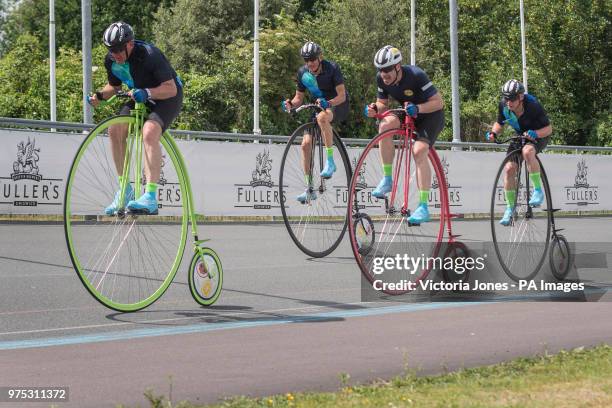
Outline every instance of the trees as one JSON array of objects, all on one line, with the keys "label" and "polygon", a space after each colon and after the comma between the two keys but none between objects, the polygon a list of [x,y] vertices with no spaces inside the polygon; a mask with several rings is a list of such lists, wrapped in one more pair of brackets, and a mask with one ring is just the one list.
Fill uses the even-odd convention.
[{"label": "trees", "polygon": [[[111,22],[121,20],[126,21],[134,27],[137,38],[150,39],[152,35],[151,26],[154,13],[160,5],[167,6],[173,4],[175,0],[151,0],[144,2],[134,2],[122,0],[92,0],[92,34],[94,47],[100,39],[104,30]],[[19,36],[24,33],[32,34],[37,38],[41,51],[45,52],[48,42],[49,6],[48,1],[34,0],[21,0],[7,17],[7,21],[2,28],[2,41],[0,45],[0,56],[9,51]],[[58,48],[69,47],[76,50],[81,49],[82,30],[81,25],[81,1],[56,0],[55,5],[56,35],[56,43]],[[12,4],[16,0],[1,0],[6,4]]]},{"label": "trees", "polygon": [[[252,0],[157,0],[138,2],[92,0],[94,45],[99,47],[99,36],[110,21],[124,19],[134,26],[137,38],[153,40],[171,60],[185,82],[185,105],[177,124],[184,128],[248,132],[252,131]],[[297,50],[304,41],[313,40],[321,43],[326,57],[339,63],[344,74],[352,108],[348,125],[343,128],[344,134],[354,137],[370,137],[375,131],[372,123],[361,116],[363,105],[375,98],[375,71],[371,61],[377,49],[390,42],[404,52],[404,61],[409,62],[409,2],[352,0],[261,0],[261,126],[264,133],[288,133],[296,122],[279,111],[280,99],[293,93],[295,72],[302,63]],[[553,143],[612,145],[612,119],[609,91],[612,87],[610,44],[611,33],[609,0],[567,0],[546,3],[527,0],[526,8],[529,91],[542,101],[553,123]],[[518,2],[514,0],[460,0],[459,5],[459,45],[462,140],[482,140],[486,126],[494,121],[500,87],[508,78],[522,78]],[[47,1],[21,0],[16,8],[10,9],[15,0],[0,0],[0,20],[8,18],[0,30],[0,114],[20,117],[45,118],[48,111],[47,37]],[[417,64],[426,71],[442,94],[446,105],[447,124],[439,140],[449,140],[451,136],[450,116],[451,104],[448,5],[437,0],[418,0],[417,5]],[[80,88],[80,35],[80,2],[56,0],[56,15],[58,35],[58,105],[58,116],[64,120],[79,120],[81,95],[69,89]],[[96,88],[105,80],[103,69],[93,74]],[[101,64],[104,48],[94,51],[94,65]],[[22,32],[30,32],[31,36],[18,39]]]}]

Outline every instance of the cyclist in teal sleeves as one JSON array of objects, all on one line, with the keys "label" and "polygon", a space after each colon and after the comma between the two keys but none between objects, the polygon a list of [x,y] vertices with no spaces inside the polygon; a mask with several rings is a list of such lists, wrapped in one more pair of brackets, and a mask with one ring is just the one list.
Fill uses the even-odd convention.
[{"label": "cyclist in teal sleeves", "polygon": [[[552,129],[547,115],[543,107],[535,97],[525,92],[524,84],[512,78],[502,86],[502,99],[498,105],[498,117],[491,130],[485,135],[488,141],[494,140],[503,130],[504,124],[509,124],[518,135],[523,135],[527,139],[513,140],[508,149],[507,154],[522,147],[522,155],[527,164],[531,181],[534,187],[534,191],[528,204],[532,207],[537,207],[541,205],[544,199],[539,165],[535,155],[543,151],[549,142]],[[516,162],[510,161],[505,167],[504,186],[507,207],[499,224],[506,226],[510,224],[516,200],[516,184],[515,179],[518,166]]]},{"label": "cyclist in teal sleeves", "polygon": [[[333,159],[333,137],[332,124],[342,122],[347,118],[349,111],[348,95],[344,83],[344,79],[339,66],[335,63],[324,59],[321,48],[318,44],[309,41],[301,48],[300,53],[305,63],[299,70],[297,74],[297,89],[293,98],[283,101],[282,106],[283,110],[288,111],[301,106],[307,89],[312,97],[323,110],[317,114],[317,119],[327,151],[327,158],[325,166],[320,175],[322,178],[329,179],[337,169]],[[302,161],[305,179],[308,186],[312,186],[312,177],[310,170],[312,135],[305,134],[302,141]],[[316,194],[313,189],[309,187],[306,191],[297,197],[298,202],[304,203],[317,198]]]},{"label": "cyclist in teal sleeves", "polygon": [[[157,190],[161,168],[161,152],[160,141],[162,133],[166,130],[179,114],[182,107],[183,95],[182,84],[175,71],[161,51],[152,45],[135,39],[131,26],[123,22],[114,22],[103,33],[103,42],[109,51],[105,59],[108,82],[104,87],[89,98],[89,102],[95,107],[102,101],[107,99],[121,90],[122,84],[127,85],[132,100],[120,108],[120,114],[128,114],[134,107],[135,102],[148,104],[150,113],[143,127],[143,139],[145,155],[145,174],[147,182],[144,194],[135,201],[133,186],[129,185],[125,200],[129,201],[126,208],[135,213],[154,215],[158,213]],[[124,157],[126,149],[127,125],[117,125],[109,127],[109,135],[114,162],[120,181],[123,176]],[[105,210],[106,215],[112,215],[124,206],[119,203],[121,193],[117,192],[113,201]]]}]

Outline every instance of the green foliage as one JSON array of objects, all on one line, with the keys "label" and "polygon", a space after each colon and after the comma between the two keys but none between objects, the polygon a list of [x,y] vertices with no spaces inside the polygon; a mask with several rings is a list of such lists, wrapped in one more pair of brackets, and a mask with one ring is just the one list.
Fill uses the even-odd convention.
[{"label": "green foliage", "polygon": [[49,103],[48,69],[46,64],[41,64],[45,57],[40,53],[38,39],[30,35],[24,35],[18,38],[15,48],[0,60],[0,110],[2,116],[37,119],[48,119]]},{"label": "green foliage", "polygon": [[[183,111],[179,118],[180,126],[209,130],[251,132],[253,128],[253,69],[252,65],[253,47],[251,42],[243,39],[236,41],[225,49],[216,71],[209,74],[191,73],[186,76],[186,98]],[[287,16],[281,14],[276,17],[274,23],[275,28],[265,29],[260,32],[260,120],[263,134],[288,134],[297,123],[280,111],[280,101],[294,91],[295,85],[294,81],[295,73],[293,67],[298,67],[301,60],[298,51],[302,41],[298,37],[295,23]]]},{"label": "green foliage", "polygon": [[[122,19],[133,25],[138,38],[151,40],[165,52],[185,82],[185,104],[176,126],[187,129],[251,132],[253,127],[253,43],[253,6],[251,0],[157,0],[138,2],[92,0],[94,44],[94,90],[104,85],[107,76],[102,65],[105,52],[98,38],[111,21]],[[352,137],[371,137],[375,130],[374,123],[362,117],[363,106],[376,97],[375,72],[372,59],[377,49],[386,44],[393,44],[402,50],[406,64],[410,59],[410,2],[353,0],[262,0],[260,39],[260,126],[266,134],[288,134],[303,118],[291,118],[279,110],[280,101],[295,92],[295,74],[302,63],[298,51],[304,41],[312,40],[322,44],[325,58],[340,63],[350,97],[351,115],[341,134]],[[549,115],[553,128],[553,144],[612,145],[610,41],[611,33],[609,0],[565,0],[557,2],[539,2],[525,1],[529,77],[528,88],[542,103]],[[461,125],[461,140],[482,141],[484,133],[496,118],[500,87],[509,78],[522,78],[520,33],[518,2],[513,0],[460,0],[459,5],[459,42]],[[11,10],[16,0],[0,0],[0,23],[7,19],[0,29],[0,110],[4,116],[47,119],[49,108],[47,38],[48,2],[35,0],[22,0]],[[426,71],[445,101],[446,126],[439,139],[452,139],[449,28],[448,3],[437,0],[418,0],[417,5],[417,64]],[[80,2],[56,0],[57,43],[60,49],[57,62],[58,116],[59,120],[80,120],[82,113],[80,43]],[[95,119],[99,120],[114,111],[116,106],[96,110]]]},{"label": "green foliage", "polygon": [[217,53],[234,40],[241,38],[248,32],[250,20],[246,20],[251,13],[243,13],[253,7],[250,0],[177,0],[175,7],[162,7],[157,11],[153,25],[155,43],[166,52],[170,60],[184,71],[204,71],[207,58],[210,54]]},{"label": "green foliage", "polygon": [[[92,42],[94,46],[99,42],[106,27],[114,21],[124,20],[133,26],[137,38],[148,40],[152,37],[151,23],[154,13],[160,5],[170,6],[176,0],[150,0],[143,2],[139,2],[120,0],[92,0]],[[23,33],[30,33],[38,38],[38,43],[42,52],[46,52],[48,43],[49,11],[49,2],[40,0],[21,0],[18,5],[9,16],[5,26],[1,28],[2,38],[0,45],[0,55],[2,55],[13,47],[16,39]],[[82,39],[81,10],[81,2],[72,0],[55,0],[56,48],[71,48],[76,50],[81,49]]]}]

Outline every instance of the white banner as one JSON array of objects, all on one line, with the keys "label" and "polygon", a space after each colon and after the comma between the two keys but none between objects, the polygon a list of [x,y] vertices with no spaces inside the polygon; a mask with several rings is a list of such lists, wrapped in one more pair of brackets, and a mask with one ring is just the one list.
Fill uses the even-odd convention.
[{"label": "white banner", "polygon": [[[192,184],[196,212],[210,216],[280,216],[279,175],[284,145],[273,144],[205,141],[177,141],[185,159]],[[0,151],[0,214],[61,214],[66,178],[74,156],[85,135],[55,132],[39,132],[1,129],[0,134],[5,148]],[[607,156],[544,153],[540,156],[549,178],[555,208],[573,211],[612,211],[612,160]],[[438,151],[447,178],[451,212],[460,214],[489,212],[493,181],[505,152],[474,152]],[[435,178],[429,200],[432,205],[439,204],[439,190]],[[353,167],[362,149],[349,148],[349,155]]]}]

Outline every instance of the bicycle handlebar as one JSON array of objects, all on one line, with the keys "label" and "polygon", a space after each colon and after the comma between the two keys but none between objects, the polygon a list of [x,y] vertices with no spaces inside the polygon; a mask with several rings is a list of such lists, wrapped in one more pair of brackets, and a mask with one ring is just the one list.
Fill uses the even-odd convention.
[{"label": "bicycle handlebar", "polygon": [[306,104],[298,106],[300,107],[290,109],[288,112],[292,114],[296,114],[302,111],[307,109],[311,110],[315,110],[316,112],[317,113],[324,110],[318,105],[313,103],[309,104]]},{"label": "bicycle handlebar", "polygon": [[531,140],[533,139],[529,137],[524,135],[515,135],[504,140],[500,140],[497,138],[495,138],[493,139],[496,144],[503,144],[507,143],[512,140],[517,140],[522,139]]},{"label": "bicycle handlebar", "polygon": [[[99,106],[102,107],[113,102],[116,99],[132,99],[131,95],[127,92],[126,92],[122,90],[117,92],[109,98],[105,100],[99,100]],[[147,102],[153,105],[157,104],[151,99],[147,101]]]},{"label": "bicycle handlebar", "polygon": [[[402,113],[406,114],[406,110],[402,108],[398,108],[394,109],[390,109],[385,111],[381,113],[376,113],[374,117],[375,118],[380,120],[392,114],[393,113]],[[411,119],[414,119],[408,115],[405,115]]]}]

